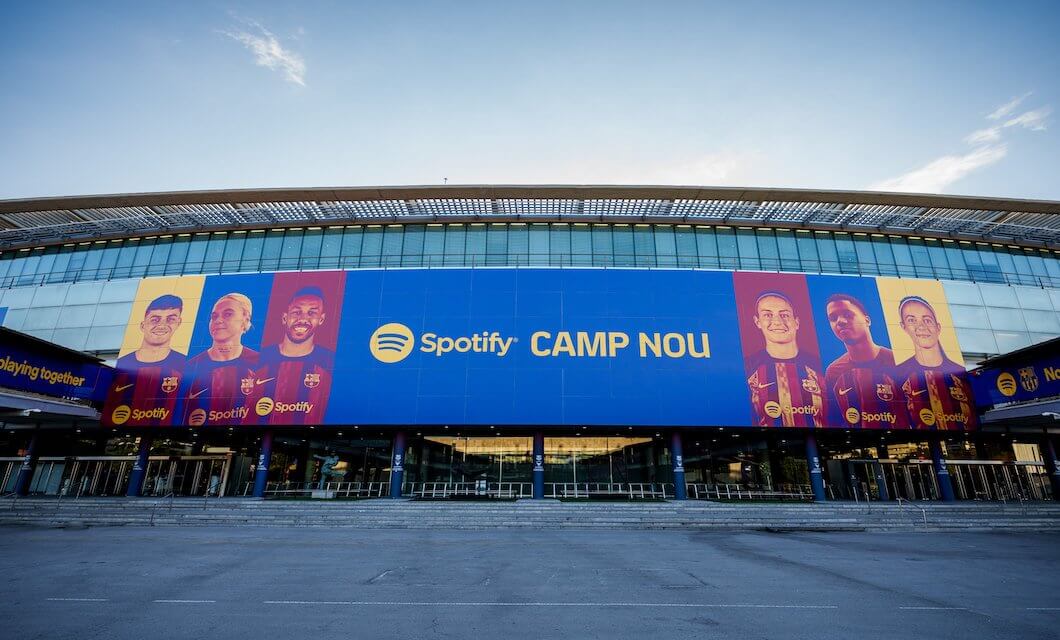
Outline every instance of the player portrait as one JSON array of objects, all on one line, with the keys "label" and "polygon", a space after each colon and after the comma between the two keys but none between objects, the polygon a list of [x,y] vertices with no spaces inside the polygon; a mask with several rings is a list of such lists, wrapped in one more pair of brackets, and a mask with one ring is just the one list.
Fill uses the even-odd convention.
[{"label": "player portrait", "polygon": [[254,306],[251,298],[243,293],[230,292],[222,295],[214,302],[205,321],[210,340],[209,346],[188,360],[186,371],[187,384],[184,388],[183,423],[192,426],[241,424],[249,409],[244,401],[252,393],[255,382],[255,371],[259,364],[259,352],[244,343],[244,338],[253,327]]},{"label": "player portrait", "polygon": [[[894,352],[886,346],[879,344],[873,334],[874,313],[869,310],[869,301],[875,306],[876,300],[863,299],[849,293],[841,292],[829,295],[824,302],[824,315],[832,335],[843,346],[843,353],[829,363],[825,371],[825,385],[831,421],[834,425],[849,428],[905,428],[909,426],[904,396],[897,381]],[[881,334],[886,335],[882,314],[878,314]]]},{"label": "player portrait", "polygon": [[185,354],[174,348],[173,339],[182,325],[185,304],[182,298],[173,294],[162,294],[149,301],[138,324],[127,333],[139,336],[139,344],[130,352],[118,358],[115,372],[103,411],[104,420],[116,426],[159,426],[172,424],[186,359]]},{"label": "player portrait", "polygon": [[913,355],[897,366],[897,375],[905,396],[910,421],[916,428],[942,430],[972,428],[976,420],[970,387],[964,366],[949,357],[942,343],[943,332],[953,330],[941,321],[935,305],[926,298],[919,295],[907,295],[897,302],[897,313],[901,329],[911,342]]},{"label": "player portrait", "polygon": [[758,426],[793,427],[822,427],[827,424],[824,385],[812,316],[804,277],[778,274],[735,273],[734,278],[744,357],[744,364],[754,423]]},{"label": "player portrait", "polygon": [[335,361],[335,347],[342,299],[344,272],[318,272],[310,274],[277,274],[271,295],[262,350],[253,377],[253,386],[247,398],[248,410],[243,424],[305,425],[322,423],[331,390]]}]

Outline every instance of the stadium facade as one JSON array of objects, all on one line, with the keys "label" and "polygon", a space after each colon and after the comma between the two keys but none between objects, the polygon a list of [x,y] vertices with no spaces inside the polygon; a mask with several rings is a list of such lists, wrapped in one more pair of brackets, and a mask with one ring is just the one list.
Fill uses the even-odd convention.
[{"label": "stadium facade", "polygon": [[[74,495],[452,496],[890,499],[1046,499],[1056,495],[1057,341],[1060,330],[1060,202],[858,192],[662,187],[449,186],[159,193],[0,201],[0,306],[4,329],[0,470],[5,492]],[[53,386],[21,386],[30,371]],[[1025,401],[1018,414],[1005,414],[1008,399]],[[988,377],[967,374],[984,362]]]}]

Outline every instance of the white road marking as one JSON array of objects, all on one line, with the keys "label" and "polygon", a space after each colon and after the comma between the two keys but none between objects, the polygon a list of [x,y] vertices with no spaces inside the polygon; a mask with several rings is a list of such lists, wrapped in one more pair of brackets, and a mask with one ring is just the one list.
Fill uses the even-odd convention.
[{"label": "white road marking", "polygon": [[961,610],[969,610],[965,607],[950,607],[928,606],[902,606],[898,609],[905,610],[942,610],[946,611]]},{"label": "white road marking", "polygon": [[196,600],[174,599],[156,599],[151,602],[158,603],[188,604],[216,603],[216,600]]},{"label": "white road marking", "polygon": [[788,609],[839,609],[837,605],[796,605],[774,604],[713,604],[691,603],[649,603],[627,602],[579,602],[575,603],[553,602],[434,602],[412,601],[316,601],[294,600],[266,600],[262,604],[291,605],[327,605],[350,606],[424,606],[509,607],[650,607],[661,608],[765,608]]},{"label": "white road marking", "polygon": [[1060,607],[1028,607],[1024,610],[1039,611],[1060,611]]},{"label": "white road marking", "polygon": [[49,597],[51,598],[46,598],[47,601],[66,602],[105,602],[109,600],[106,598],[53,598]]}]

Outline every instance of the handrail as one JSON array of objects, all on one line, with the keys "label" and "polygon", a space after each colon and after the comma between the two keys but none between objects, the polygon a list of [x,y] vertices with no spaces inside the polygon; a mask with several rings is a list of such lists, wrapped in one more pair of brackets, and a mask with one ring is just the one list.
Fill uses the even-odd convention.
[{"label": "handrail", "polygon": [[923,524],[925,528],[928,526],[927,509],[921,505],[915,504],[908,500],[901,497],[897,497],[897,502],[900,510],[903,514],[905,507],[908,503],[909,506],[918,508],[922,512]]},{"label": "handrail", "polygon": [[155,517],[157,510],[161,504],[166,498],[170,498],[169,509],[172,513],[173,502],[175,498],[175,491],[171,491],[163,496],[153,505],[149,522],[149,526],[154,526]]}]

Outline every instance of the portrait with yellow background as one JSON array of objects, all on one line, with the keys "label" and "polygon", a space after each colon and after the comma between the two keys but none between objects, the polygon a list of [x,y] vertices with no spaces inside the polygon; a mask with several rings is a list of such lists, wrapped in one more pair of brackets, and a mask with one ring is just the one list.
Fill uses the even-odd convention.
[{"label": "portrait with yellow background", "polygon": [[144,318],[146,310],[151,301],[163,295],[169,294],[178,296],[183,302],[181,325],[175,332],[170,344],[171,348],[183,354],[187,354],[191,340],[197,312],[201,299],[205,276],[192,276],[151,278],[145,279],[140,282],[134,301],[119,354],[120,357],[137,350],[142,344],[143,332],[140,325]]},{"label": "portrait with yellow background", "polygon": [[963,358],[943,287],[940,281],[928,280],[918,280],[884,277],[876,277],[877,285],[884,312],[887,329],[897,365],[915,356],[913,342],[903,328],[899,305],[903,299],[909,296],[917,296],[927,301],[933,307],[940,329],[939,342],[947,358],[959,364],[964,365]]}]

